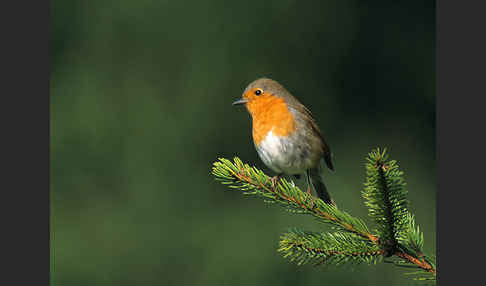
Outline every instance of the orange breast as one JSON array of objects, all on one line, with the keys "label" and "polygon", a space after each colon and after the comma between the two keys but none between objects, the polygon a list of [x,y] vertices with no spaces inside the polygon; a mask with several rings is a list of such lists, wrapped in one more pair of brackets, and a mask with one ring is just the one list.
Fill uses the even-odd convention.
[{"label": "orange breast", "polygon": [[256,145],[260,145],[261,141],[264,139],[268,132],[272,131],[274,135],[281,136],[286,136],[291,134],[295,129],[294,117],[287,106],[284,99],[271,95],[265,94],[247,103],[247,107],[253,119],[253,138]]}]

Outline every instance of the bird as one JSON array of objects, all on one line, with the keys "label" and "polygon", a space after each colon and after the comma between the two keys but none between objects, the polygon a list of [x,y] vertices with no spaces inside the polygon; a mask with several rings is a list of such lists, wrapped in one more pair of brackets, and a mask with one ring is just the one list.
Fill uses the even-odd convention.
[{"label": "bird", "polygon": [[252,119],[252,136],[255,148],[260,158],[266,166],[277,174],[271,179],[274,187],[282,175],[293,176],[298,179],[304,173],[307,183],[307,194],[311,195],[311,186],[313,187],[318,197],[328,204],[336,206],[327,189],[322,175],[325,164],[329,170],[334,171],[334,167],[330,148],[315,121],[309,109],[300,102],[280,83],[270,78],[259,78],[250,83],[244,90],[241,98],[233,102],[233,105],[245,105]]}]

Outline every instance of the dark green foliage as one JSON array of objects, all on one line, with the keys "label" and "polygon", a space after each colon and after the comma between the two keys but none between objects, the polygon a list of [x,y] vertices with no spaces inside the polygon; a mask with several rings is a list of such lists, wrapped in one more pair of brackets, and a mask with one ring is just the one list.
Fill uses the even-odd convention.
[{"label": "dark green foliage", "polygon": [[381,260],[382,256],[381,249],[375,244],[354,234],[341,232],[329,233],[306,232],[295,229],[282,235],[279,243],[280,247],[278,251],[283,253],[285,258],[286,257],[300,265],[312,262],[317,265],[340,265],[344,263],[352,263],[356,264],[363,263],[373,264]]},{"label": "dark green foliage", "polygon": [[368,263],[373,264],[387,258],[386,262],[401,267],[417,269],[409,275],[422,274],[413,279],[435,282],[436,271],[434,259],[423,254],[424,238],[415,222],[414,216],[408,211],[407,193],[403,174],[395,160],[389,160],[385,150],[375,149],[367,156],[365,188],[362,193],[371,218],[377,227],[376,233],[371,233],[363,221],[333,206],[326,204],[320,199],[303,192],[298,187],[283,178],[274,186],[271,179],[261,171],[244,163],[237,157],[233,162],[224,158],[214,163],[212,172],[216,179],[233,189],[241,191],[245,194],[262,198],[266,203],[276,203],[294,213],[311,215],[320,221],[329,225],[337,231],[332,233],[311,232],[294,229],[281,236],[278,251],[286,257],[300,265],[311,263],[318,265],[334,265]]},{"label": "dark green foliage", "polygon": [[389,160],[385,150],[381,151],[378,149],[368,154],[366,166],[366,177],[365,188],[362,193],[371,218],[378,225],[377,232],[382,243],[388,248],[391,254],[397,246],[398,238],[406,233],[408,225],[408,203],[406,199],[407,193],[403,176],[403,172],[398,169],[398,164],[393,160]]}]

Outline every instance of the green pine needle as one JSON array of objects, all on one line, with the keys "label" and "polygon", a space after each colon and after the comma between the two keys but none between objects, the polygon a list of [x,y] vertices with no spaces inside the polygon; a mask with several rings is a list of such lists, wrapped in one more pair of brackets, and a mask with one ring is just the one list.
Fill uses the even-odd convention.
[{"label": "green pine needle", "polygon": [[242,191],[245,195],[249,195],[263,198],[265,202],[275,203],[280,205],[289,211],[300,214],[312,215],[320,221],[331,225],[337,229],[347,232],[353,233],[371,240],[378,240],[370,232],[365,223],[360,219],[356,218],[345,212],[340,210],[334,206],[325,203],[320,199],[301,191],[300,188],[290,183],[284,179],[279,180],[277,186],[273,186],[270,178],[261,171],[244,163],[238,158],[234,158],[234,162],[221,158],[214,163],[212,172],[218,181],[228,185],[232,189]]},{"label": "green pine needle", "polygon": [[382,259],[382,251],[377,245],[354,234],[342,232],[328,233],[306,232],[294,229],[289,232],[282,235],[281,238],[278,251],[282,253],[284,257],[300,265],[311,263],[315,265],[340,265],[345,263],[352,264],[358,264],[362,263],[375,264]]},{"label": "green pine needle", "polygon": [[[283,256],[300,265],[311,263],[317,265],[351,265],[363,263],[372,264],[383,261],[399,267],[416,269],[411,275],[419,275],[415,280],[435,283],[436,272],[435,257],[423,254],[424,237],[413,215],[409,213],[406,186],[403,176],[395,160],[389,160],[386,150],[376,149],[369,153],[366,159],[366,182],[362,194],[372,220],[377,226],[376,234],[371,232],[363,221],[331,205],[326,204],[320,199],[303,192],[291,182],[281,178],[275,186],[269,177],[263,171],[244,163],[238,158],[231,160],[221,158],[213,164],[212,173],[218,181],[232,189],[249,196],[260,197],[265,203],[276,204],[293,213],[311,215],[320,222],[325,222],[337,231],[331,233],[309,232],[293,229],[281,236],[278,250]],[[383,260],[389,256],[392,260]]]},{"label": "green pine needle", "polygon": [[388,156],[385,149],[381,152],[379,148],[369,153],[366,165],[366,176],[365,188],[361,193],[369,210],[369,215],[373,221],[377,224],[378,228],[377,230],[382,242],[393,251],[397,246],[399,238],[406,233],[409,225],[409,220],[407,193],[403,176],[403,172],[399,170],[398,163],[394,160],[388,160]]}]

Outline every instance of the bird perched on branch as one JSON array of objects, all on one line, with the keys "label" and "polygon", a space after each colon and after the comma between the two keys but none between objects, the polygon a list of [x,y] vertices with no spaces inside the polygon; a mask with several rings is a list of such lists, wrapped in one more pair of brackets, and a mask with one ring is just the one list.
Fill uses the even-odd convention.
[{"label": "bird perched on branch", "polygon": [[313,186],[319,198],[328,204],[335,205],[324,183],[322,175],[322,167],[324,162],[330,170],[334,170],[330,149],[326,142],[322,133],[316,124],[309,110],[278,82],[267,78],[260,78],[250,83],[244,91],[241,99],[235,101],[233,105],[245,105],[252,118],[252,132],[254,144],[261,159],[270,169],[278,174],[271,179],[274,185],[282,174],[293,175],[298,179],[301,174],[305,174],[307,183],[307,193],[311,194],[311,186]]}]

